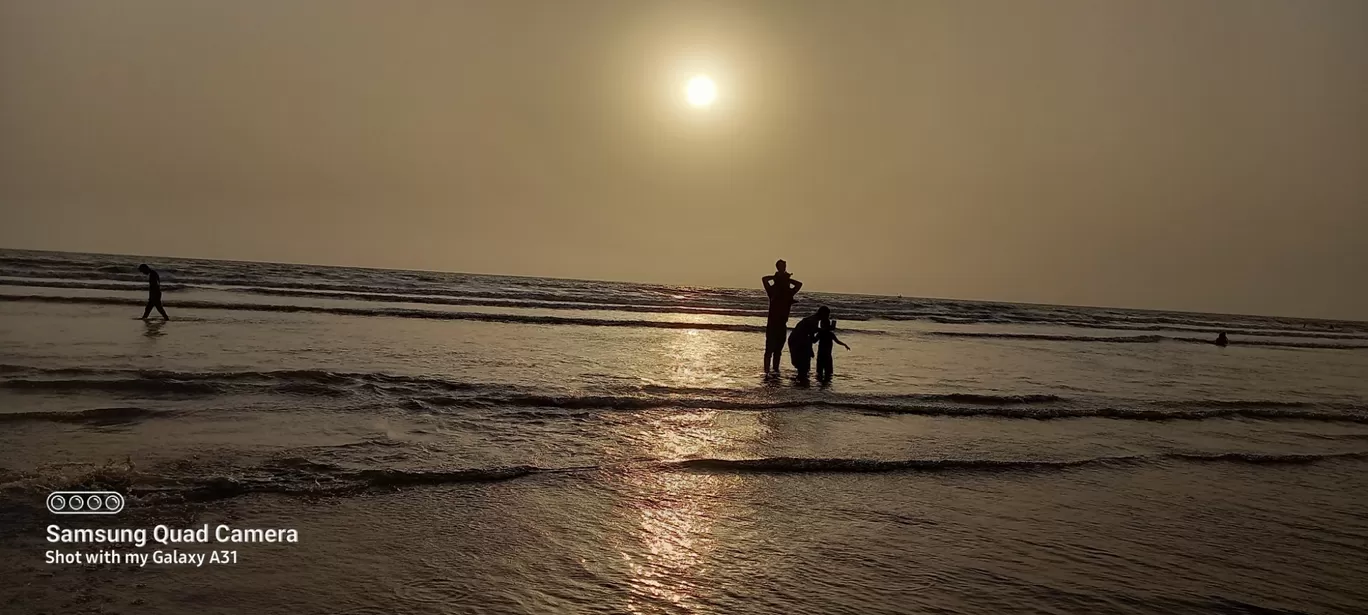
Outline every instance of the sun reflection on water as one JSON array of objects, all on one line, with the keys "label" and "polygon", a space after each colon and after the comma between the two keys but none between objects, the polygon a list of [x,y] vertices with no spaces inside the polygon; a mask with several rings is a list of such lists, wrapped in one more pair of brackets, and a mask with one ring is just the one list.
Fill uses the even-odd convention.
[{"label": "sun reflection on water", "polygon": [[[634,614],[701,611],[707,604],[706,591],[712,586],[714,553],[718,546],[718,525],[747,514],[737,497],[741,484],[737,476],[673,471],[649,465],[624,471],[623,482],[630,534],[619,549],[626,565],[632,597],[626,606]],[[747,414],[738,422],[735,414],[712,411],[679,411],[643,422],[631,439],[640,443],[642,457],[665,460],[699,457],[719,457],[757,438],[765,429],[755,417]]]},{"label": "sun reflection on water", "polygon": [[628,478],[643,494],[636,501],[637,545],[622,552],[630,574],[629,581],[634,597],[628,604],[629,611],[642,614],[660,612],[660,607],[669,605],[691,611],[701,607],[700,600],[710,574],[710,555],[717,545],[714,529],[725,509],[733,478],[717,475],[674,473],[643,473]]},{"label": "sun reflection on water", "polygon": [[702,334],[699,330],[686,329],[679,331],[667,341],[662,351],[672,359],[673,380],[685,386],[707,386],[716,384],[719,374],[719,368],[727,364],[720,355],[721,350],[718,345],[714,336]]}]

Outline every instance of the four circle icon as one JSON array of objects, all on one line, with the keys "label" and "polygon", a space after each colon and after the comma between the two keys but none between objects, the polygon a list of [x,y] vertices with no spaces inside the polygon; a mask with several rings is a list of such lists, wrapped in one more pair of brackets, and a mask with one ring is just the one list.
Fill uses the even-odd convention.
[{"label": "four circle icon", "polygon": [[126,503],[125,497],[121,493],[106,491],[57,491],[49,494],[46,501],[49,512],[56,514],[116,514],[122,511]]}]

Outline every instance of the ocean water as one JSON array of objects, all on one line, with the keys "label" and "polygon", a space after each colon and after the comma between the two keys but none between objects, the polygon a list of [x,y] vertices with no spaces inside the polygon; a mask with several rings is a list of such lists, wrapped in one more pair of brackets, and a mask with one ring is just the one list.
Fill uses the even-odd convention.
[{"label": "ocean water", "polygon": [[[837,349],[832,383],[805,383],[761,373],[765,300],[759,288],[746,290],[69,253],[0,250],[0,613],[1363,613],[1368,604],[1368,323],[804,293],[793,318],[829,305],[851,350]],[[238,545],[237,564],[204,566],[46,565],[44,498],[51,489],[114,488],[129,497],[116,526],[232,526],[297,529],[299,543]],[[170,322],[140,321],[146,281],[134,270],[141,261],[161,271]],[[113,520],[61,519],[69,527],[106,527]],[[1206,343],[1227,331],[1227,348]]]}]

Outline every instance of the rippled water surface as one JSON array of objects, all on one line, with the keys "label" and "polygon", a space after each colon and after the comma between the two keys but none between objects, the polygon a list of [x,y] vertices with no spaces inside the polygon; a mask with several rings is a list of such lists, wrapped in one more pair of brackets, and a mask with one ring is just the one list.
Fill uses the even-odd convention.
[{"label": "rippled water surface", "polygon": [[[0,567],[2,612],[277,613],[599,613],[1351,613],[1368,611],[1368,501],[1368,325],[1361,323],[803,293],[794,317],[828,304],[853,350],[838,350],[832,383],[804,383],[760,373],[764,296],[754,291],[0,250]],[[237,565],[197,568],[50,567],[43,563],[46,492],[80,485],[115,488],[130,495],[121,523],[298,528],[300,544],[244,546]],[[145,260],[161,271],[171,323],[138,321],[144,291],[135,266]],[[1223,330],[1232,340],[1227,348],[1204,343]]]}]

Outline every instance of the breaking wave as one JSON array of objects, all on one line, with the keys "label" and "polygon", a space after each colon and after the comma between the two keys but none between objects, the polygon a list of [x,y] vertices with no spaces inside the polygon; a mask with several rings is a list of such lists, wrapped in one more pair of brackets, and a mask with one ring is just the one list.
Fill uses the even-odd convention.
[{"label": "breaking wave", "polygon": [[[0,286],[12,286],[73,289],[126,291],[139,292],[147,292],[147,282],[107,282],[64,280],[32,280],[0,279]],[[183,290],[183,286],[172,284],[165,284],[160,287],[163,292],[175,292]]]},{"label": "breaking wave", "polygon": [[[581,475],[646,471],[745,474],[837,474],[925,472],[1032,473],[1179,463],[1223,463],[1253,465],[1304,465],[1332,461],[1368,461],[1368,451],[1347,452],[1308,454],[1236,452],[1180,452],[1064,459],[941,458],[907,459],[772,457],[734,459],[700,458],[677,460],[646,460],[612,464],[563,467],[524,465],[460,468],[399,469],[351,469],[301,458],[280,459],[257,468],[246,468],[229,475],[215,475],[203,478],[179,478],[134,473],[131,469],[106,479],[126,488],[135,505],[155,504],[162,501],[201,502],[226,499],[249,494],[274,494],[298,496],[345,496],[368,492],[441,485],[493,483],[546,475]],[[61,488],[65,485],[47,480],[26,480],[23,473],[4,477],[7,489]],[[92,481],[82,477],[82,486],[93,486]]]},{"label": "breaking wave", "polygon": [[1155,343],[1165,339],[1164,336],[1156,335],[1130,336],[1085,336],[1015,333],[981,332],[929,331],[926,335],[941,337],[1036,340],[1055,341],[1119,343]]},{"label": "breaking wave", "polygon": [[1175,401],[1170,400],[1153,402],[1154,405],[1162,407],[1179,408],[1197,406],[1222,409],[1227,408],[1241,409],[1246,408],[1315,408],[1317,404],[1306,402],[1270,400],[1239,400],[1217,399],[1205,399],[1207,400]]},{"label": "breaking wave", "polygon": [[[20,394],[27,392],[96,392],[136,398],[190,398],[229,395],[268,395],[359,400],[361,409],[390,408],[439,413],[463,408],[515,412],[550,409],[542,418],[562,417],[578,411],[628,411],[708,409],[742,411],[770,411],[804,409],[886,414],[1045,420],[1092,418],[1158,421],[1234,418],[1368,423],[1368,404],[1348,402],[1337,403],[1278,400],[1203,399],[1187,400],[1124,400],[1076,398],[1050,394],[937,393],[903,394],[861,394],[803,390],[735,389],[706,389],[629,385],[597,388],[594,392],[573,391],[549,392],[508,385],[458,381],[430,375],[404,375],[303,370],[204,372],[81,368],[45,368],[0,363],[0,389]],[[72,420],[70,413],[17,413],[0,420]]]},{"label": "breaking wave", "polygon": [[615,303],[596,303],[576,301],[503,297],[465,296],[449,296],[364,292],[355,290],[341,291],[245,287],[232,290],[258,295],[334,299],[394,303],[400,303],[561,310],[588,310],[651,313],[693,314],[746,317],[764,317],[767,310],[696,306]]},{"label": "breaking wave", "polygon": [[1031,471],[1065,469],[1086,466],[1152,463],[1167,461],[1218,462],[1257,464],[1305,464],[1334,459],[1368,460],[1368,451],[1358,452],[1316,454],[1269,454],[1236,452],[1224,453],[1166,453],[1147,455],[1117,456],[1064,460],[1009,460],[972,458],[966,459],[916,459],[890,460],[855,458],[823,458],[777,457],[732,460],[708,458],[669,462],[665,467],[690,470],[771,473],[873,473],[907,471]]},{"label": "breaking wave", "polygon": [[497,482],[515,479],[547,471],[533,466],[523,466],[442,470],[420,470],[386,469],[355,471],[343,471],[326,464],[314,464],[305,480],[259,479],[219,476],[186,484],[159,487],[133,488],[131,494],[138,497],[164,497],[169,495],[187,501],[212,501],[254,493],[271,493],[293,495],[324,496],[348,495],[369,490],[443,484]]},{"label": "breaking wave", "polygon": [[[1087,336],[1023,333],[938,331],[927,331],[925,335],[939,337],[1053,341],[1058,342],[1123,343],[1137,343],[1144,344],[1166,342],[1199,343],[1206,344],[1211,343],[1211,339],[1158,335],[1118,336]],[[1258,346],[1316,349],[1359,350],[1368,348],[1368,344],[1342,344],[1315,342],[1255,340],[1232,340],[1228,343],[1232,346]],[[1346,339],[1363,339],[1347,335]]]},{"label": "breaking wave", "polygon": [[11,379],[0,382],[0,388],[7,389],[43,391],[94,391],[120,393],[136,393],[154,395],[208,396],[226,392],[225,388],[211,383],[155,378],[135,378],[128,379]]},{"label": "breaking wave", "polygon": [[79,368],[42,368],[0,364],[0,381],[0,388],[19,392],[28,391],[103,392],[154,396],[207,397],[240,393],[271,393],[293,396],[341,397],[361,393],[383,394],[389,391],[400,394],[418,389],[428,392],[472,391],[477,385],[437,378],[376,373],[353,373],[318,370],[300,370],[208,372]]},{"label": "breaking wave", "polygon": [[176,416],[177,412],[166,410],[158,410],[139,407],[109,407],[67,412],[57,411],[45,411],[0,413],[0,422],[43,421],[65,423],[77,423],[99,425],[111,425],[132,423],[151,418]]},{"label": "breaking wave", "polygon": [[[385,308],[361,308],[334,306],[287,305],[208,301],[172,301],[167,307],[174,309],[205,309],[297,313],[315,313],[354,316],[411,318],[545,325],[566,325],[708,330],[740,332],[764,332],[765,326],[757,324],[664,321],[569,317],[500,313],[446,311],[391,307]],[[141,299],[113,297],[90,297],[35,295],[0,295],[0,301],[25,301],[55,303],[143,306],[145,301]],[[878,334],[882,331],[853,329],[842,329],[842,333]]]}]

